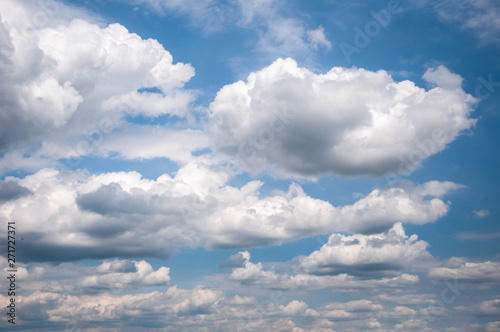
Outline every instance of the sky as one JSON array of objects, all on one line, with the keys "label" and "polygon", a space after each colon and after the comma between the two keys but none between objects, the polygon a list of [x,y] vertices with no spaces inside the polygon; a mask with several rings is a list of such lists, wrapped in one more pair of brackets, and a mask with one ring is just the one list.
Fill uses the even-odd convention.
[{"label": "sky", "polygon": [[500,61],[500,3],[496,0],[391,0],[385,1],[285,0],[3,0],[0,9],[0,221],[2,229],[0,260],[4,275],[1,279],[2,331],[365,331],[500,331],[500,175]]}]

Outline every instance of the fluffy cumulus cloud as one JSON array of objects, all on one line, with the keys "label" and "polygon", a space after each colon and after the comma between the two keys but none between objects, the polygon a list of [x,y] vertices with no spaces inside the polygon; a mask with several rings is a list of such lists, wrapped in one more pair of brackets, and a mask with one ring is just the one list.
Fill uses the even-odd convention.
[{"label": "fluffy cumulus cloud", "polygon": [[[461,322],[443,321],[447,315],[466,315],[483,322],[483,328],[494,326],[494,319],[498,313],[498,299],[473,302],[466,306],[447,302],[446,308],[438,306],[441,285],[437,285],[436,294],[413,294],[417,280],[410,281],[410,277],[403,274],[399,282],[387,278],[373,279],[339,276],[318,276],[308,275],[286,276],[270,271],[260,263],[250,264],[250,252],[244,251],[230,257],[233,270],[228,279],[239,283],[239,287],[227,293],[221,290],[228,280],[222,280],[223,284],[207,286],[198,285],[189,290],[174,286],[166,287],[169,280],[169,268],[161,267],[155,270],[146,261],[107,260],[96,266],[78,266],[74,263],[52,264],[30,263],[22,267],[32,272],[32,278],[23,278],[15,306],[20,314],[17,323],[26,327],[42,325],[53,330],[64,329],[80,329],[84,331],[103,331],[102,325],[117,330],[133,327],[137,331],[167,328],[172,331],[198,330],[203,331],[243,331],[247,330],[270,331],[334,331],[374,329],[383,330],[420,330],[431,325],[442,327],[460,326]],[[287,291],[300,288],[292,285],[293,277],[303,277],[322,278],[323,287],[301,289],[328,289],[332,291],[351,291],[352,299],[344,301],[330,300],[311,307],[308,301],[296,299],[300,293]],[[255,286],[266,289],[263,296],[256,296]],[[7,305],[9,298],[0,294],[0,305]],[[252,274],[239,278],[246,273],[239,270],[242,264]],[[166,286],[160,291],[152,291],[148,286]],[[0,329],[7,326],[6,320],[1,320]],[[49,275],[44,281],[39,270]]]},{"label": "fluffy cumulus cloud", "polygon": [[[271,291],[266,299],[260,300],[252,296],[230,296],[220,291],[200,286],[187,290],[173,286],[162,292],[147,292],[123,295],[106,293],[77,295],[46,291],[36,291],[28,295],[18,296],[17,305],[19,312],[26,312],[16,323],[26,326],[36,326],[42,323],[54,329],[80,329],[84,331],[103,331],[102,325],[117,329],[133,326],[136,331],[150,330],[154,328],[162,329],[166,327],[171,331],[184,331],[188,330],[205,331],[243,331],[247,330],[272,331],[324,331],[345,330],[354,326],[360,329],[390,327],[418,314],[417,310],[403,306],[394,306],[371,300],[358,300],[343,302],[331,302],[313,309],[306,302],[292,299],[286,294],[280,291]],[[0,304],[5,305],[9,300],[6,296],[0,295]],[[7,323],[3,319],[0,326],[5,327]],[[148,316],[147,320],[139,318]]]},{"label": "fluffy cumulus cloud", "polygon": [[[104,25],[90,19],[82,12],[57,2],[13,1],[7,0],[0,10],[0,40],[1,44],[0,67],[1,104],[0,119],[0,150],[6,152],[5,161],[14,153],[37,155],[55,159],[88,154],[90,149],[78,149],[77,145],[83,136],[91,136],[100,131],[107,134],[124,123],[121,119],[125,114],[155,117],[166,114],[184,117],[187,113],[187,107],[194,99],[194,93],[182,87],[194,74],[194,69],[188,64],[174,63],[171,54],[156,40],[149,39],[145,40],[118,24]],[[34,150],[31,144],[36,141],[40,143],[38,148]],[[155,87],[154,92],[142,89]],[[57,152],[51,147],[58,146]]]},{"label": "fluffy cumulus cloud", "polygon": [[[35,324],[50,320],[54,326],[64,329],[70,323],[76,327],[85,328],[99,327],[104,322],[108,322],[115,327],[124,327],[135,321],[134,325],[141,327],[163,327],[167,325],[177,326],[177,330],[181,330],[186,325],[195,327],[203,324],[203,316],[214,313],[219,301],[223,300],[223,295],[220,291],[200,288],[189,290],[180,289],[171,286],[166,292],[143,293],[134,295],[113,295],[106,293],[101,294],[76,296],[49,292],[35,292],[28,296],[18,297],[20,311],[25,310],[26,314],[22,320],[23,324]],[[144,314],[152,318],[148,321],[137,319]],[[6,302],[7,297],[2,297],[2,303]]]},{"label": "fluffy cumulus cloud", "polygon": [[[77,295],[107,292],[116,292],[154,286],[167,286],[170,281],[170,269],[163,266],[155,270],[149,263],[143,260],[139,261],[119,260],[104,260],[99,266],[82,266],[76,263],[65,263],[58,266],[50,263],[17,263],[16,280],[21,280],[21,293],[26,295],[26,291],[37,291]],[[7,266],[7,258],[0,257],[1,266]],[[2,280],[1,284],[8,287],[8,280]],[[9,270],[5,267],[4,271]]]},{"label": "fluffy cumulus cloud", "polygon": [[[228,260],[221,262],[226,267],[233,267],[228,279],[243,285],[254,285],[274,289],[351,289],[364,289],[376,286],[380,288],[394,288],[405,287],[419,282],[419,276],[407,272],[419,273],[440,264],[427,250],[428,244],[418,240],[416,235],[406,236],[401,224],[397,223],[390,231],[372,235],[363,235],[357,234],[350,236],[339,234],[332,234],[328,242],[318,250],[313,252],[308,256],[300,256],[291,261],[284,270],[279,272],[270,264],[254,263],[250,261],[250,254],[246,251],[231,256]],[[413,301],[400,299],[396,301],[381,294],[379,298],[389,302],[396,302],[402,304],[418,304],[433,303],[432,297],[412,298]]]},{"label": "fluffy cumulus cloud", "polygon": [[61,291],[65,291],[69,289],[74,292],[92,292],[101,291],[109,289],[129,289],[144,286],[165,286],[170,282],[169,268],[165,267],[161,267],[155,271],[150,264],[143,260],[139,261],[114,260],[112,261],[105,261],[100,265],[94,268],[90,268],[84,271],[84,275],[71,280],[67,283],[47,283],[44,289],[52,291],[56,290]]},{"label": "fluffy cumulus cloud", "polygon": [[221,88],[210,108],[214,149],[228,156],[245,170],[255,172],[266,170],[281,176],[312,177],[327,173],[346,175],[373,175],[404,174],[419,166],[422,160],[441,151],[464,131],[473,127],[476,121],[469,117],[476,99],[461,90],[461,78],[444,67],[428,70],[424,77],[428,82],[437,86],[429,90],[418,87],[411,81],[395,82],[386,71],[372,72],[364,69],[335,67],[325,74],[316,74],[304,68],[298,67],[293,59],[277,59],[273,64],[259,71],[250,74],[246,82],[240,81]]},{"label": "fluffy cumulus cloud", "polygon": [[429,264],[433,259],[431,255],[427,250],[428,244],[424,241],[419,241],[417,235],[407,237],[401,224],[397,223],[392,229],[384,233],[366,236],[362,235],[347,236],[339,234],[334,234],[330,236],[328,243],[302,260],[301,264],[304,269],[310,273],[318,275],[336,275],[344,273],[366,277],[380,275],[395,275],[404,267],[416,267],[423,264]]},{"label": "fluffy cumulus cloud", "polygon": [[51,169],[45,169],[21,179],[13,177],[5,179],[11,185],[24,188],[31,194],[17,196],[0,206],[2,220],[22,222],[25,242],[22,248],[24,257],[34,260],[66,260],[81,258],[141,257],[141,255],[166,258],[174,250],[181,247],[238,248],[275,245],[319,234],[336,231],[373,232],[387,229],[399,221],[418,224],[433,222],[447,213],[450,206],[439,197],[461,186],[448,182],[430,182],[423,185],[377,189],[353,204],[336,207],[328,202],[310,197],[296,184],[292,184],[288,191],[261,198],[259,190],[263,183],[259,181],[251,181],[239,188],[228,185],[229,173],[199,160],[186,164],[172,177],[165,174],[154,180],[145,179],[137,172],[117,172],[89,176],[82,172],[64,172]]}]

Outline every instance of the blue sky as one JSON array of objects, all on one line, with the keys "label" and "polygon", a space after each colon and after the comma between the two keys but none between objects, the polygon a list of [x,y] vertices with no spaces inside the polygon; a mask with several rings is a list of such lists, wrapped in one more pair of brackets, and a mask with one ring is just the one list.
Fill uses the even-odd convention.
[{"label": "blue sky", "polygon": [[[170,0],[5,1],[0,12],[0,219],[6,231],[8,223],[16,225],[16,295],[10,295],[5,277],[0,301],[4,307],[15,298],[15,325],[4,308],[1,330],[31,331],[500,331],[500,234],[499,217],[500,85],[500,7],[495,0],[382,1]],[[5,251],[0,257],[6,275],[9,259]]]}]

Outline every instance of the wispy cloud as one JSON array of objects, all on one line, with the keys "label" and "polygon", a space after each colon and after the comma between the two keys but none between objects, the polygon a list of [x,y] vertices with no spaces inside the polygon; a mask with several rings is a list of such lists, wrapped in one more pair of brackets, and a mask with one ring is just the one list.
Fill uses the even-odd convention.
[{"label": "wispy cloud", "polygon": [[428,5],[434,9],[440,19],[444,21],[455,25],[465,30],[469,30],[475,33],[479,39],[482,45],[491,44],[497,44],[500,40],[500,6],[497,0],[448,0],[426,1],[412,0],[417,6]]},{"label": "wispy cloud", "polygon": [[492,233],[469,232],[464,232],[457,235],[457,238],[461,240],[491,240],[495,239],[500,238],[500,232]]},{"label": "wispy cloud", "polygon": [[490,211],[483,209],[479,210],[473,210],[472,213],[478,217],[483,218],[489,215],[490,213]]}]

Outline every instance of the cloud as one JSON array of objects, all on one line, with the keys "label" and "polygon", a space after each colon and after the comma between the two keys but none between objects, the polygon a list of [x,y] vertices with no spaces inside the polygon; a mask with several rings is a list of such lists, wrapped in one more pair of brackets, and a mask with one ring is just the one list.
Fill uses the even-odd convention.
[{"label": "cloud", "polygon": [[192,152],[210,147],[207,135],[200,130],[184,129],[185,130],[167,128],[162,126],[152,127],[148,126],[128,125],[107,136],[102,142],[96,152],[98,154],[103,157],[109,157],[117,154],[124,159],[149,159],[167,157],[171,160],[179,162],[186,163],[192,158]]},{"label": "cloud", "polygon": [[471,232],[462,232],[457,235],[457,238],[461,240],[477,240],[482,241],[487,240],[491,240],[495,239],[500,238],[500,232],[492,233]]},{"label": "cloud", "polygon": [[331,42],[327,39],[321,26],[311,30],[303,19],[285,15],[285,2],[278,0],[231,0],[227,1],[199,0],[178,1],[174,0],[135,0],[131,3],[145,6],[160,15],[170,14],[186,17],[191,25],[207,33],[213,33],[236,28],[253,31],[258,35],[254,50],[258,51],[267,55],[271,58],[275,58],[279,56],[305,56],[321,48],[331,50]]},{"label": "cloud", "polygon": [[[361,330],[373,327],[378,329],[395,330],[395,326],[421,328],[426,322],[438,328],[440,323],[451,325],[441,319],[458,314],[468,313],[478,321],[484,321],[484,317],[493,317],[498,310],[497,299],[477,302],[473,300],[466,306],[453,307],[450,303],[445,310],[435,305],[441,286],[436,286],[436,294],[414,294],[419,278],[402,274],[397,282],[395,278],[370,279],[340,276],[308,276],[315,279],[322,278],[322,288],[291,287],[292,276],[303,278],[308,275],[281,276],[272,283],[269,278],[254,278],[254,283],[240,282],[236,291],[224,292],[221,288],[227,284],[228,279],[210,287],[198,285],[189,290],[174,286],[166,287],[161,291],[151,292],[147,285],[159,285],[169,280],[167,268],[162,267],[155,271],[145,261],[115,260],[104,261],[98,266],[88,266],[71,263],[58,264],[26,265],[26,269],[33,270],[41,269],[42,265],[47,267],[45,280],[24,280],[16,299],[16,309],[23,313],[22,321],[16,322],[25,329],[32,327],[54,330],[73,328],[87,331],[102,330],[102,326],[112,329],[130,328],[131,323],[137,331],[167,328],[172,331],[199,330],[199,326],[207,330],[231,331],[246,330],[322,331],[326,329],[345,330],[352,329]],[[297,290],[327,289],[336,292],[331,295],[336,300],[317,303],[312,308]],[[160,274],[164,280],[148,281],[149,275]],[[0,305],[6,305],[10,298],[0,294]],[[250,253],[241,251],[241,255],[249,263]],[[349,291],[354,299],[344,300],[345,291]],[[0,324],[1,328],[7,327],[7,323],[4,319]],[[265,267],[260,272],[270,272]]]},{"label": "cloud", "polygon": [[[23,316],[24,322],[33,323],[44,321],[52,321],[55,327],[59,323],[63,329],[67,322],[86,322],[87,327],[100,326],[96,324],[109,321],[115,327],[125,326],[126,321],[132,319],[141,327],[161,327],[170,324],[180,327],[184,325],[195,326],[199,323],[196,319],[197,315],[204,315],[215,313],[218,302],[223,299],[223,294],[217,290],[204,289],[200,287],[189,290],[180,289],[171,286],[165,293],[156,292],[131,295],[111,295],[106,293],[95,295],[74,296],[55,293],[38,291],[26,296],[18,297],[20,311],[26,310],[30,315]],[[148,315],[149,320],[137,320],[141,315]],[[2,296],[2,304],[7,297]]]},{"label": "cloud", "polygon": [[315,74],[307,69],[298,67],[293,59],[277,59],[273,64],[259,71],[250,74],[246,82],[241,81],[222,87],[210,107],[212,142],[214,150],[225,155],[245,170],[254,173],[265,171],[283,177],[300,177],[311,178],[329,173],[344,175],[403,175],[418,167],[424,159],[441,151],[464,131],[473,127],[476,121],[469,117],[476,99],[464,92],[459,86],[460,77],[443,67],[428,70],[424,77],[434,84],[443,84],[427,91],[408,81],[396,83],[386,71],[371,72],[363,69],[335,67],[326,74]]},{"label": "cloud", "polygon": [[458,259],[454,262],[453,266],[447,267],[439,267],[431,268],[428,274],[430,278],[440,280],[454,280],[471,283],[481,284],[481,287],[488,287],[493,284],[498,284],[500,277],[500,264],[496,262],[488,261],[476,263]]},{"label": "cloud", "polygon": [[[288,263],[287,264],[287,271],[279,272],[274,271],[274,268],[269,268],[270,264],[266,264],[267,268],[262,262],[254,263],[250,262],[250,254],[247,252],[242,252],[245,256],[243,265],[233,267],[227,281],[234,281],[241,285],[247,286],[254,285],[260,288],[291,290],[315,290],[319,289],[342,290],[369,289],[374,287],[383,288],[396,288],[408,286],[419,282],[418,276],[400,272],[406,270],[416,269],[417,267],[412,265],[414,261],[394,269],[393,273],[380,273],[380,271],[372,270],[371,273],[358,273],[362,270],[366,270],[363,263],[352,264],[349,269],[345,269],[337,273],[316,273],[309,268],[311,256],[315,258],[317,251],[305,258],[300,256]],[[424,260],[430,260],[428,253],[421,256],[426,256]]]},{"label": "cloud", "polygon": [[219,267],[224,268],[239,268],[244,267],[249,260],[250,259],[250,255],[248,251],[243,251],[245,252],[240,252],[236,254],[232,255],[227,259],[223,261],[219,262]]},{"label": "cloud", "polygon": [[266,18],[263,22],[263,28],[259,28],[260,36],[256,46],[260,51],[270,55],[270,58],[293,56],[297,56],[301,57],[306,54],[310,54],[313,51],[317,51],[320,47],[329,50],[331,47],[331,42],[326,39],[323,28],[312,29],[308,29],[305,23],[296,18],[285,18],[279,16]]},{"label": "cloud", "polygon": [[471,306],[463,306],[457,307],[457,310],[468,312],[476,316],[500,316],[500,299],[496,299],[488,300],[475,304]]},{"label": "cloud", "polygon": [[425,80],[429,83],[433,84],[434,86],[438,86],[447,89],[459,89],[462,87],[463,79],[460,75],[452,73],[445,67],[441,65],[436,68],[430,68],[424,73],[423,78]]},{"label": "cloud", "polygon": [[482,44],[494,44],[499,41],[500,23],[500,8],[495,0],[462,0],[458,1],[448,0],[440,0],[438,1],[427,1],[421,2],[413,1],[418,6],[427,5],[433,8],[441,20],[461,27],[464,30],[469,30],[476,34]]},{"label": "cloud", "polygon": [[187,17],[191,26],[199,28],[208,33],[214,33],[219,31],[229,24],[234,24],[239,11],[235,1],[196,0],[186,0],[182,1],[174,0],[135,0],[131,1],[122,1],[129,5],[143,6],[151,10],[158,15],[174,15]]},{"label": "cloud", "polygon": [[335,207],[328,202],[310,197],[296,184],[292,184],[286,192],[280,192],[268,197],[260,197],[259,189],[264,183],[253,180],[238,188],[227,184],[231,177],[224,169],[210,164],[207,160],[200,159],[183,165],[173,177],[165,174],[154,180],[146,180],[137,172],[116,172],[90,176],[80,172],[67,172],[45,169],[21,179],[12,177],[8,180],[34,193],[0,205],[0,215],[6,220],[15,220],[23,224],[25,243],[20,249],[26,260],[68,260],[90,258],[168,257],[172,251],[182,247],[204,247],[210,249],[271,246],[308,237],[312,235],[338,231],[373,233],[388,229],[398,221],[417,224],[423,224],[437,220],[448,212],[449,204],[440,199],[444,194],[462,186],[449,182],[431,182],[418,186],[408,183],[404,186],[376,189],[353,204]]},{"label": "cloud", "polygon": [[478,217],[483,218],[489,215],[490,213],[490,211],[483,209],[479,210],[473,210],[472,213],[476,215]]},{"label": "cloud", "polygon": [[[188,115],[188,107],[195,98],[195,93],[183,87],[195,75],[192,65],[173,62],[172,56],[158,41],[151,39],[145,40],[118,24],[106,25],[95,19],[91,19],[83,10],[78,10],[57,2],[43,3],[32,1],[20,2],[7,0],[0,10],[0,40],[2,44],[0,60],[0,103],[0,151],[6,152],[2,160],[3,167],[8,168],[8,160],[14,160],[19,167],[23,167],[24,159],[35,159],[31,164],[36,167],[38,158],[49,164],[58,159],[99,153],[98,147],[101,141],[95,138],[111,134],[115,129],[126,126],[124,115],[151,117],[165,115],[176,116],[182,119]],[[150,152],[149,156],[169,157],[168,153],[173,153],[172,159],[180,159],[179,152],[160,145],[157,151]],[[33,18],[42,15],[49,16],[46,24],[35,22]],[[175,129],[170,129],[170,138],[186,133],[176,134]],[[148,92],[145,88],[155,88],[157,93]],[[144,124],[143,131],[155,129]],[[116,141],[119,135],[113,134]]]},{"label": "cloud", "polygon": [[[22,322],[17,323],[26,326],[44,326],[53,330],[62,329],[71,327],[89,331],[96,328],[101,332],[103,325],[117,329],[129,327],[132,322],[135,329],[167,328],[172,331],[199,330],[209,330],[232,331],[244,330],[289,331],[314,331],[318,328],[338,326],[341,330],[344,322],[354,326],[365,327],[377,323],[379,327],[386,322],[377,322],[376,317],[386,317],[391,308],[369,300],[362,300],[328,303],[313,309],[308,306],[306,302],[289,298],[291,295],[278,291],[271,291],[262,299],[237,295],[230,296],[218,290],[199,286],[189,290],[173,286],[162,292],[135,292],[131,294],[68,294],[46,291],[35,291],[28,295],[17,296],[16,307],[19,311],[26,311]],[[10,300],[5,296],[0,294],[0,304],[5,304]],[[392,315],[389,325],[395,321],[400,321],[401,317]],[[0,326],[5,326],[5,320],[0,322]],[[147,320],[140,318],[147,315]],[[402,312],[401,307],[395,311]],[[406,312],[412,310],[407,307]]]},{"label": "cloud", "polygon": [[71,279],[63,280],[58,282],[48,281],[41,289],[40,291],[76,294],[91,294],[108,290],[118,289],[122,290],[127,289],[135,289],[150,286],[166,286],[170,283],[169,267],[161,267],[155,271],[149,263],[143,260],[139,261],[119,260],[104,261],[101,265],[92,268],[80,269],[81,275]]},{"label": "cloud", "polygon": [[233,267],[229,278],[243,283],[255,283],[261,281],[268,283],[276,281],[279,277],[272,271],[264,271],[261,263],[254,264],[250,262],[250,255],[248,251],[238,253],[244,258],[243,266],[239,267]]},{"label": "cloud", "polygon": [[314,49],[318,49],[320,45],[321,46],[322,46],[329,50],[332,46],[331,42],[327,39],[324,33],[324,28],[320,26],[316,29],[309,30],[308,29],[307,34],[312,44]]},{"label": "cloud", "polygon": [[339,234],[331,234],[327,244],[323,245],[319,250],[312,253],[301,261],[302,268],[309,273],[319,275],[337,275],[343,273],[367,278],[377,276],[385,276],[398,275],[401,270],[420,266],[433,263],[433,258],[427,250],[428,244],[424,241],[418,241],[417,235],[406,236],[401,223],[397,223],[388,232],[372,235],[357,235],[347,236]]},{"label": "cloud", "polygon": [[17,199],[24,196],[31,194],[31,191],[30,191],[26,188],[18,185],[17,183],[9,181],[0,181],[0,203],[8,201]]}]

